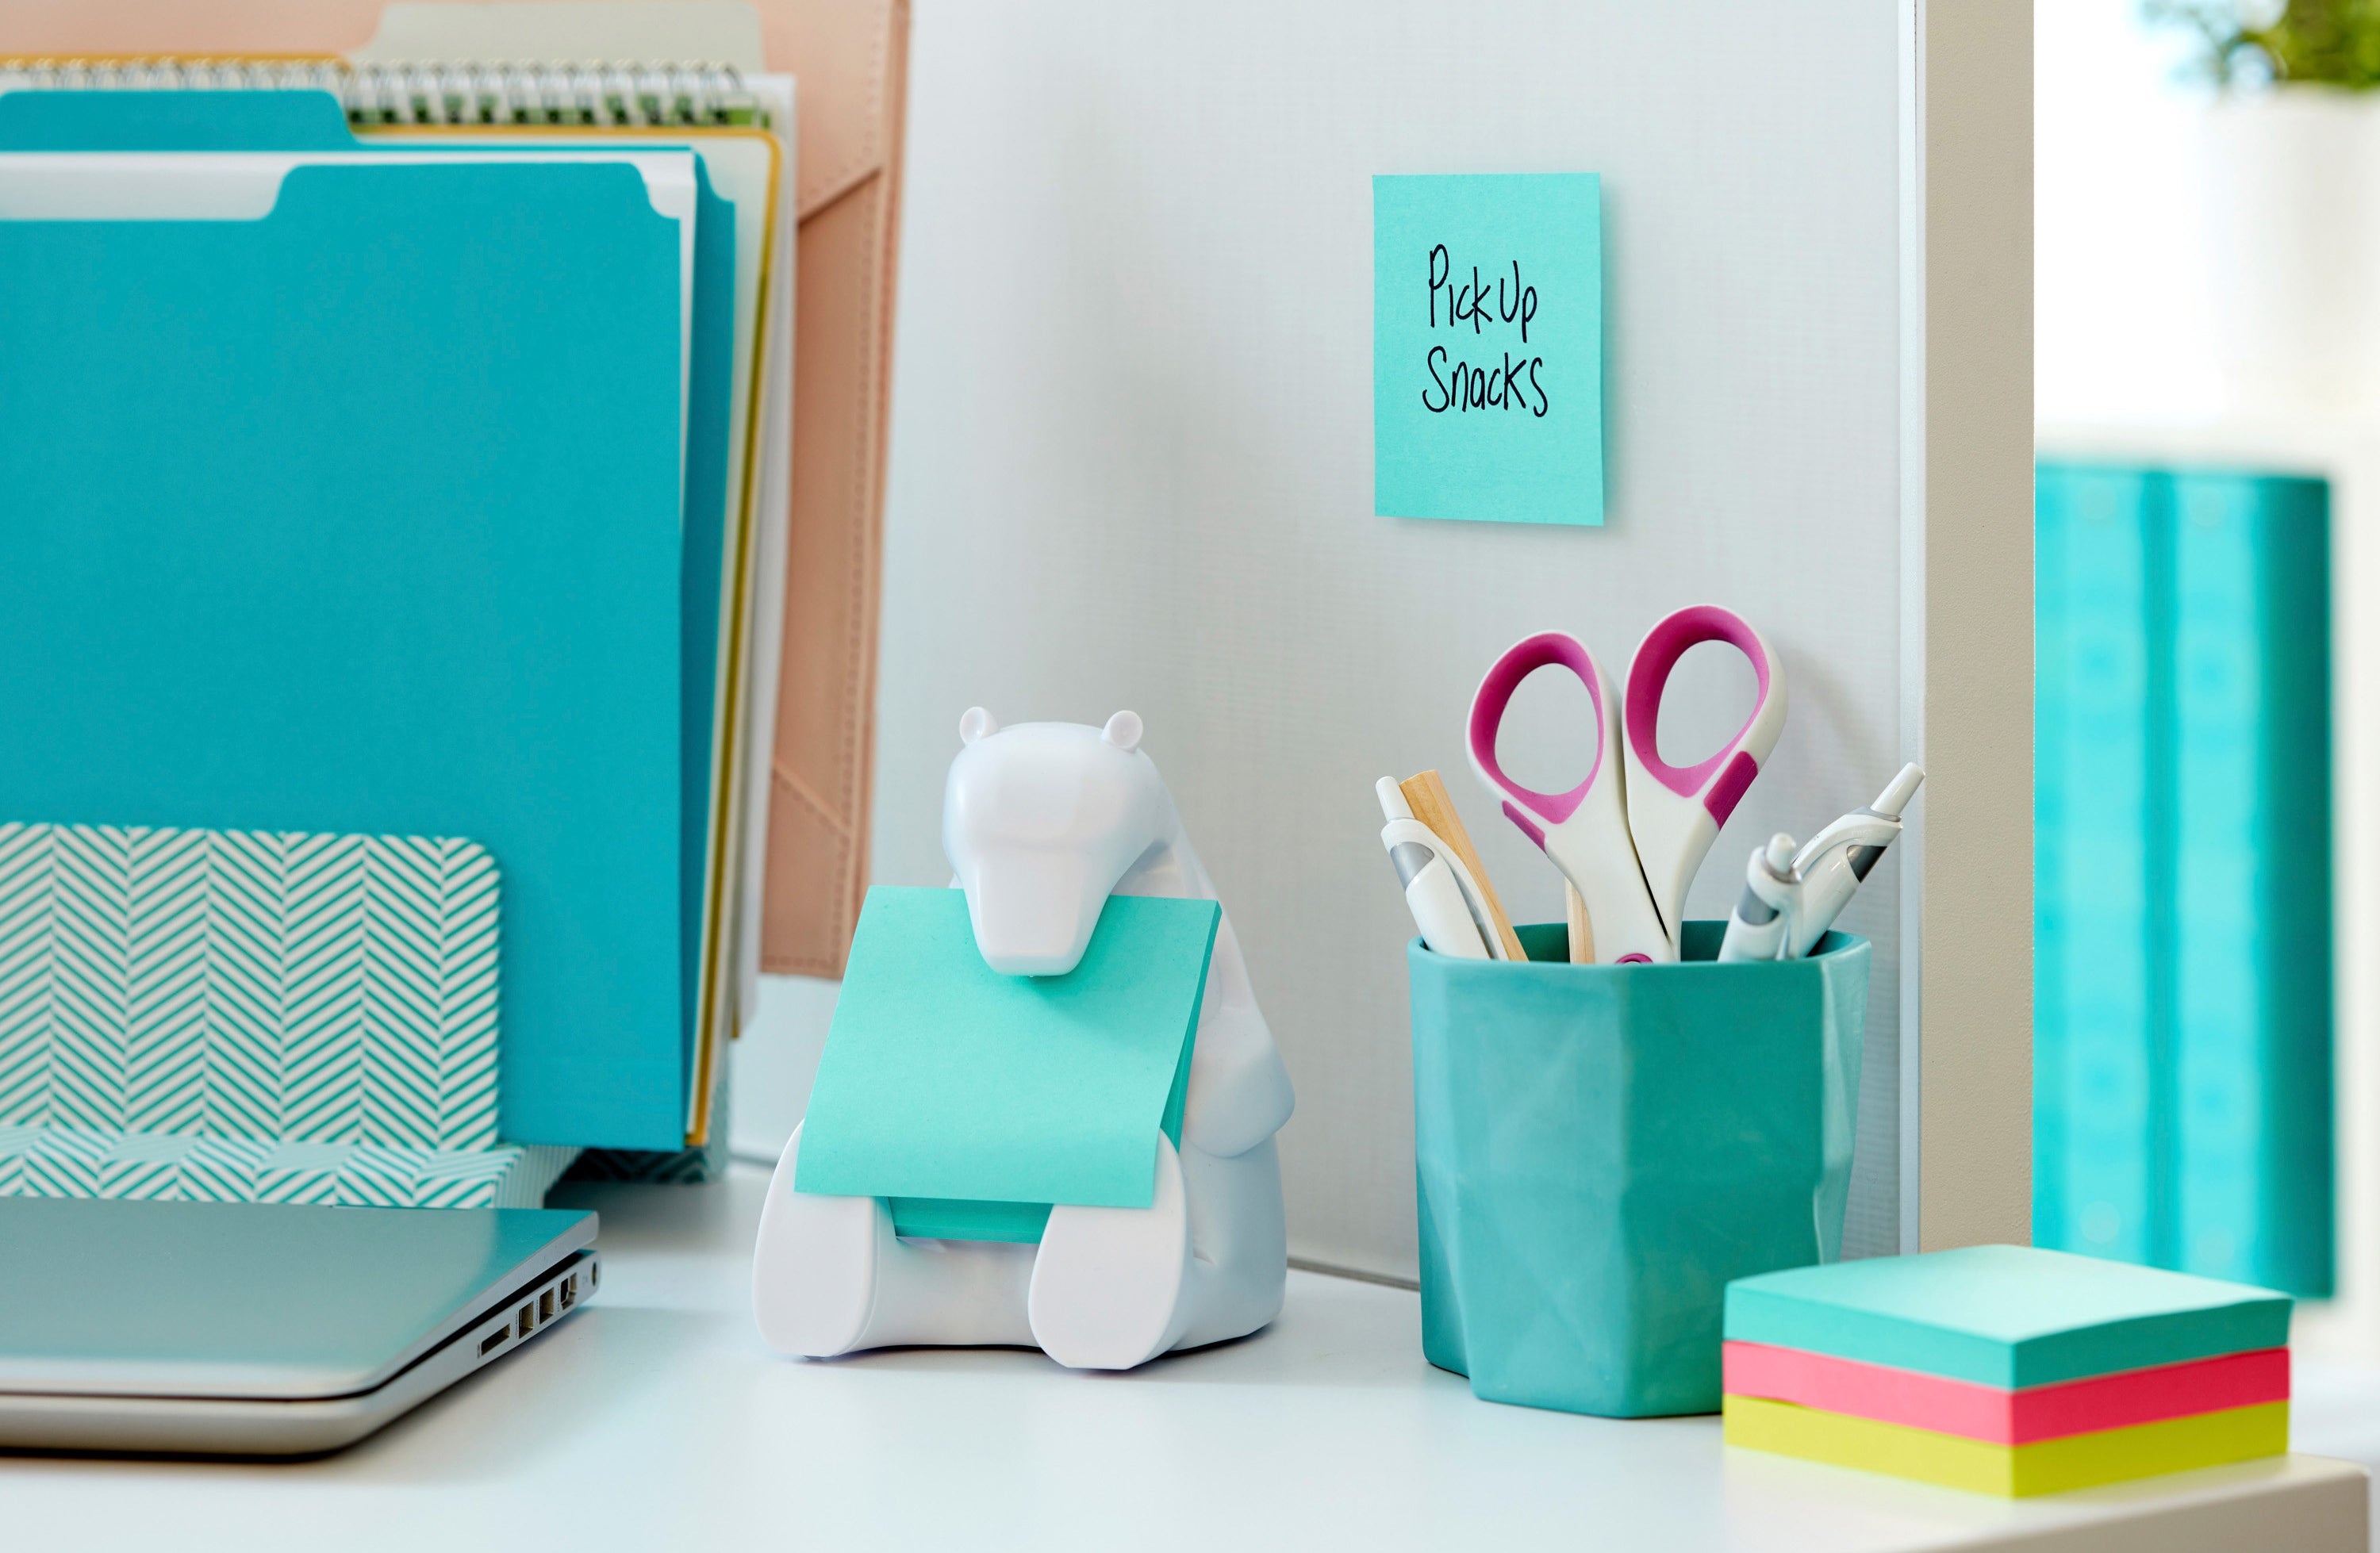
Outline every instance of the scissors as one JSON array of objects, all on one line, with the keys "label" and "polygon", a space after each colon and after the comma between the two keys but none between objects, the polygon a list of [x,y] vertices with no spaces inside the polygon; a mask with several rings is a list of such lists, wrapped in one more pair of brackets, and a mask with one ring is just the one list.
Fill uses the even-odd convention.
[{"label": "scissors", "polygon": [[[1510,819],[1554,862],[1585,901],[1599,963],[1673,963],[1680,958],[1681,920],[1687,887],[1723,825],[1773,750],[1785,719],[1788,699],[1781,665],[1760,635],[1740,616],[1718,606],[1697,605],[1678,611],[1653,625],[1629,664],[1624,702],[1586,647],[1566,633],[1546,632],[1520,641],[1499,658],[1478,686],[1470,710],[1467,744],[1474,770]],[[1497,759],[1497,736],[1510,700],[1527,675],[1548,665],[1569,669],[1586,686],[1597,724],[1596,756],[1585,781],[1564,794],[1539,794],[1505,776]],[[1660,704],[1675,664],[1689,649],[1711,640],[1731,645],[1750,661],[1757,679],[1758,698],[1742,728],[1717,752],[1692,767],[1673,767],[1660,758],[1656,739]]]}]

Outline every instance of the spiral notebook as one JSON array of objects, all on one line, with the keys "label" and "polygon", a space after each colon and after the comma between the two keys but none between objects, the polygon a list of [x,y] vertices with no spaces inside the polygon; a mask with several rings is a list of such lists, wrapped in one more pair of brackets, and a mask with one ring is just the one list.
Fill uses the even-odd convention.
[{"label": "spiral notebook", "polygon": [[[469,833],[489,839],[510,880],[503,1133],[515,1141],[666,1150],[707,1140],[720,1043],[745,1005],[756,880],[743,866],[755,756],[767,748],[755,576],[785,480],[783,436],[761,434],[789,389],[790,201],[785,193],[791,85],[716,67],[588,72],[414,68],[321,62],[115,62],[103,66],[0,65],[0,325],[18,356],[91,364],[44,384],[49,408],[0,431],[0,461],[29,504],[87,520],[26,537],[62,569],[46,580],[53,609],[18,617],[18,646],[77,669],[0,696],[59,758],[20,782],[0,775],[0,810],[24,819]],[[188,521],[176,522],[171,448],[204,466]],[[164,274],[196,278],[144,311],[107,306]],[[313,310],[300,321],[244,293],[258,273]],[[142,547],[156,564],[110,570],[89,563],[107,548]],[[258,558],[295,598],[266,597]]]}]

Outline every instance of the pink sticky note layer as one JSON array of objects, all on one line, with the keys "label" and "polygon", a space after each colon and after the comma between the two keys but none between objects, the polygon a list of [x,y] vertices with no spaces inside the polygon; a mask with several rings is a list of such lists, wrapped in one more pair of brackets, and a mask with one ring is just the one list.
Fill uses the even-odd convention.
[{"label": "pink sticky note layer", "polygon": [[1723,1350],[1723,1390],[1730,1395],[1773,1400],[2003,1445],[2020,1445],[2202,1413],[2287,1400],[2289,1394],[2289,1350],[2278,1347],[2015,1390],[1796,1350],[1729,1341]]}]

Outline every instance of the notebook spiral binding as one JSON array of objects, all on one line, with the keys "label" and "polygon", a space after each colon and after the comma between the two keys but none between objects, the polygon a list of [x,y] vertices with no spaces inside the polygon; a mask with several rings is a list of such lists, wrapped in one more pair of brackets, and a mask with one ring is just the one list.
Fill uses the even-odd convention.
[{"label": "notebook spiral binding", "polygon": [[731,65],[656,62],[355,63],[334,59],[91,58],[0,58],[0,92],[18,90],[235,91],[320,90],[338,97],[349,120],[358,125],[681,127],[766,125],[766,113]]}]

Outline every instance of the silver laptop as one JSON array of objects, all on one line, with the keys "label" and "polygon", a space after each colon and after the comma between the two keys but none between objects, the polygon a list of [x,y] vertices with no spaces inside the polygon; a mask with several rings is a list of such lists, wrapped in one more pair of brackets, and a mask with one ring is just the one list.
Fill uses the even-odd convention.
[{"label": "silver laptop", "polygon": [[480,1366],[497,1362],[569,1316],[596,1290],[595,1214],[543,1209],[395,1209],[217,1203],[0,1197],[0,1448],[285,1456],[329,1451],[369,1434]]}]

